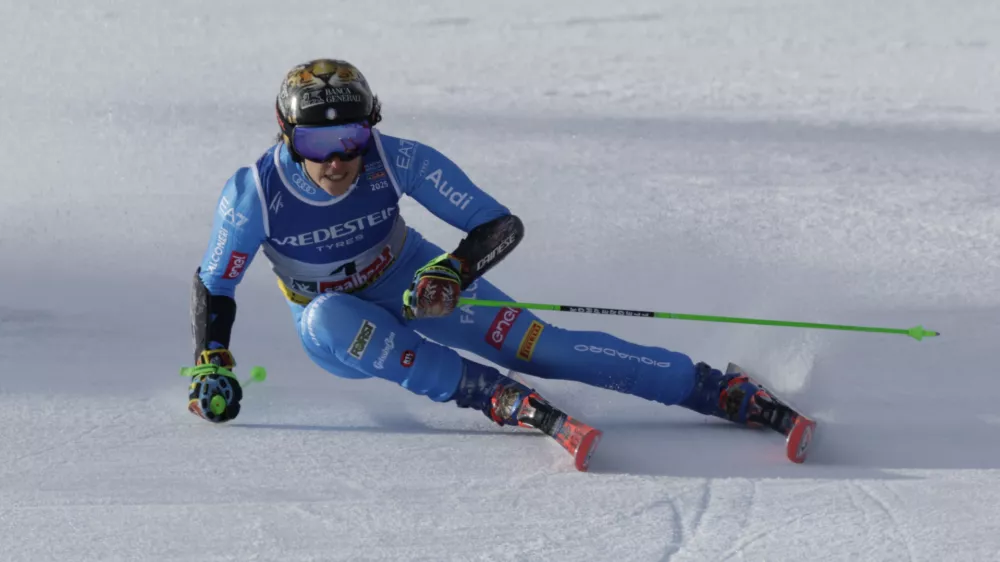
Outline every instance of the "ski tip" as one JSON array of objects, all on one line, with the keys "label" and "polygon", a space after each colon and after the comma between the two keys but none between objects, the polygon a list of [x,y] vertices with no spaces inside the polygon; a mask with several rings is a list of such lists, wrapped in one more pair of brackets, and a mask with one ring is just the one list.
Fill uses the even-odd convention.
[{"label": "ski tip", "polygon": [[789,433],[786,442],[786,452],[789,460],[794,463],[799,464],[803,463],[806,459],[815,434],[816,422],[801,415]]},{"label": "ski tip", "polygon": [[726,372],[727,375],[733,374],[744,373],[745,375],[745,370],[741,367],[733,362],[729,362],[727,365]]},{"label": "ski tip", "polygon": [[575,466],[578,471],[583,472],[588,471],[591,458],[597,447],[602,436],[602,431],[595,429],[591,429],[582,439],[575,455]]}]

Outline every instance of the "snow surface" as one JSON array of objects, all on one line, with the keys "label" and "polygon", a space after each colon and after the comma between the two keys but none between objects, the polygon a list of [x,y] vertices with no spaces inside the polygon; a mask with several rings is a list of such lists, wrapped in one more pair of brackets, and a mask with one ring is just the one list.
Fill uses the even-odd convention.
[{"label": "snow surface", "polygon": [[[36,0],[0,6],[0,271],[0,561],[492,560],[1000,560],[1000,418],[996,364],[1000,314],[1000,4],[994,0],[711,0],[342,2]],[[272,99],[287,68],[319,55],[346,58],[361,67],[385,103],[384,131],[435,145],[525,220],[529,237],[490,279],[527,301],[941,330],[943,337],[920,342],[898,336],[541,313],[563,327],[606,330],[641,343],[667,346],[722,367],[731,359],[760,374],[823,424],[809,465],[786,462],[780,439],[637,399],[568,383],[540,383],[548,398],[607,432],[589,474],[576,473],[567,455],[547,437],[493,426],[482,415],[427,401],[383,382],[340,380],[313,366],[303,353],[265,261],[252,268],[240,292],[233,348],[242,366],[266,365],[269,381],[248,388],[238,421],[214,427],[185,412],[186,382],[175,373],[190,361],[189,280],[205,248],[218,191],[233,170],[254,160],[275,134]],[[444,246],[461,235],[407,200],[402,207],[410,223]]]}]

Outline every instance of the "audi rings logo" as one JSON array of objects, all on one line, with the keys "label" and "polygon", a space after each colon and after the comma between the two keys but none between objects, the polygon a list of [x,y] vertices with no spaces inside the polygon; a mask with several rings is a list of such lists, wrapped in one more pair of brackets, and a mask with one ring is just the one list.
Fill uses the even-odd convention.
[{"label": "audi rings logo", "polygon": [[672,365],[668,362],[656,361],[647,357],[642,357],[625,353],[609,348],[594,346],[589,346],[582,344],[576,344],[573,349],[579,352],[587,352],[615,357],[623,360],[636,361],[643,364],[663,368],[668,368]]}]

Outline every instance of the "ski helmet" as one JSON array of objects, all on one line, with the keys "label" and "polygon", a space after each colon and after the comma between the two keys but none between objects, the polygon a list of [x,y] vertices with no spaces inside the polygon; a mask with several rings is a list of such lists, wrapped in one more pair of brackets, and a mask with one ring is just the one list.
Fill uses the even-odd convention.
[{"label": "ski helmet", "polygon": [[281,84],[276,101],[276,115],[283,139],[291,150],[292,156],[299,160],[291,142],[293,129],[300,124],[316,126],[355,123],[367,120],[370,126],[376,125],[381,119],[380,104],[361,72],[349,62],[333,59],[317,59],[296,66],[289,71]]}]

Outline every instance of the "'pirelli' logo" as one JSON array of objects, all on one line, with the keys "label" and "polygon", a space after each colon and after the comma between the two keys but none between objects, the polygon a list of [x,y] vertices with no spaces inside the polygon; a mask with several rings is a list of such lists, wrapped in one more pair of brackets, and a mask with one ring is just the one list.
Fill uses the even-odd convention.
[{"label": "'pirelli' logo", "polygon": [[349,349],[349,354],[356,359],[361,360],[371,340],[376,327],[374,324],[364,319],[362,324]]},{"label": "'pirelli' logo", "polygon": [[525,361],[531,361],[535,347],[542,332],[544,327],[539,321],[532,321],[521,341],[518,350],[517,357]]}]

